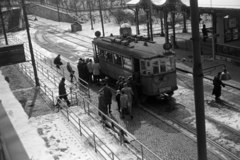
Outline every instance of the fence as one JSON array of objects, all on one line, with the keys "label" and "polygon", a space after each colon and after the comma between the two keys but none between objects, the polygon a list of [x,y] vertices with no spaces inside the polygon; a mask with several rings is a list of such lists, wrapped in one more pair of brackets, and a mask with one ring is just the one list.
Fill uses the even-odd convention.
[{"label": "fence", "polygon": [[[34,57],[36,57],[36,59],[42,62],[48,66],[53,70],[70,81],[70,77],[65,74],[65,73],[69,73],[68,72],[65,68],[59,69],[56,68],[53,63],[49,58],[37,51],[38,50],[33,49],[34,53]],[[56,77],[54,73],[47,69],[46,68],[46,67],[42,65],[38,62],[35,62],[38,69],[38,70],[52,82],[57,86],[61,79],[61,78],[57,76]],[[82,92],[87,95],[87,96],[90,100],[90,92],[89,85],[87,82],[80,78],[76,78],[75,76],[76,82],[75,87],[79,89]],[[29,53],[30,52],[29,50],[28,43],[24,43],[24,47],[25,51],[28,51],[24,53],[28,53],[28,54],[25,54],[28,60],[31,60]],[[9,43],[23,43],[22,41],[17,38],[13,36],[10,36],[9,39],[14,41],[12,42]],[[69,93],[71,90],[71,89],[69,86],[68,89]]]}]

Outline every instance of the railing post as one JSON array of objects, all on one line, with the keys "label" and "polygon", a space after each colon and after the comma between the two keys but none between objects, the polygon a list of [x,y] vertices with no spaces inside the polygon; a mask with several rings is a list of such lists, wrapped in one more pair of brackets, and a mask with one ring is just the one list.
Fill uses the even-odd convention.
[{"label": "railing post", "polygon": [[114,154],[111,150],[112,156],[112,160],[114,160]]},{"label": "railing post", "polygon": [[83,97],[83,103],[85,114],[86,112],[85,103],[85,99]]},{"label": "railing post", "polygon": [[97,152],[96,143],[95,136],[94,132],[93,134],[94,146],[95,152]]},{"label": "railing post", "polygon": [[79,126],[80,136],[82,136],[81,126],[79,117],[78,120]]},{"label": "railing post", "polygon": [[67,117],[69,123],[69,115],[68,106],[67,108]]},{"label": "railing post", "polygon": [[141,150],[142,160],[144,160],[144,155],[143,150],[143,146],[141,144]]}]

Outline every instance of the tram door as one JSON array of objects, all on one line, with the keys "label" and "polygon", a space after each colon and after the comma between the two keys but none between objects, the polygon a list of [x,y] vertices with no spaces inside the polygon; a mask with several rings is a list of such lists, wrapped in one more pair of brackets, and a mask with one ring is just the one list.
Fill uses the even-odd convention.
[{"label": "tram door", "polygon": [[134,75],[137,82],[140,82],[140,60],[135,58],[134,59]]}]

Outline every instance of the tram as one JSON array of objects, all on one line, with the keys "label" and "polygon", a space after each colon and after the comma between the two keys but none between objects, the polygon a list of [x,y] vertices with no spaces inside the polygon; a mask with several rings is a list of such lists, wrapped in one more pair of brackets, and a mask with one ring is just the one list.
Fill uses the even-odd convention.
[{"label": "tram", "polygon": [[134,77],[139,77],[139,81],[142,87],[142,94],[149,96],[157,96],[164,95],[173,96],[174,91],[178,89],[176,77],[176,64],[175,53],[172,51],[163,49],[163,45],[148,41],[146,37],[138,35],[126,35],[116,36],[112,35],[105,37],[100,37],[94,38],[92,42],[94,55],[94,59],[98,61],[100,65],[101,71],[103,74],[113,79],[117,80],[119,76],[124,76],[126,80],[129,76],[136,75],[140,75]]}]

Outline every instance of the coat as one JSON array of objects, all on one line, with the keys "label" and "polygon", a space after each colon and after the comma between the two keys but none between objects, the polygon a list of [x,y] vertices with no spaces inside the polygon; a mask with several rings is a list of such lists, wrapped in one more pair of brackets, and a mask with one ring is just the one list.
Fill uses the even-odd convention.
[{"label": "coat", "polygon": [[62,65],[63,63],[62,64],[60,56],[57,56],[54,60],[54,64],[58,65]]},{"label": "coat", "polygon": [[120,101],[120,109],[122,112],[124,108],[125,110],[127,107],[128,100],[128,96],[125,94],[121,94]]},{"label": "coat", "polygon": [[59,96],[64,95],[66,95],[66,90],[64,81],[61,81],[59,84]]},{"label": "coat", "polygon": [[87,80],[86,67],[85,63],[84,63],[80,61],[77,66],[79,75],[79,79],[80,78],[85,81]]},{"label": "coat", "polygon": [[101,92],[103,89],[104,97],[105,104],[111,104],[112,100],[112,94],[111,90],[108,86],[104,86],[102,89],[101,88],[99,92]]},{"label": "coat", "polygon": [[132,102],[132,97],[134,94],[131,88],[129,87],[125,87],[122,89],[127,96],[128,96],[128,100],[131,106]]},{"label": "coat", "polygon": [[[100,93],[100,95],[98,97],[98,109],[102,112],[107,115],[108,111],[107,113],[107,107],[104,100],[104,95]],[[100,113],[99,111],[99,115],[102,115]]]},{"label": "coat", "polygon": [[91,66],[93,66],[93,75],[100,75],[100,67],[99,63],[95,63]]},{"label": "coat", "polygon": [[213,82],[214,87],[212,93],[212,95],[216,95],[214,96],[219,97],[221,96],[221,86],[225,87],[225,84],[223,83],[222,82],[219,77],[220,76],[215,76]]}]

